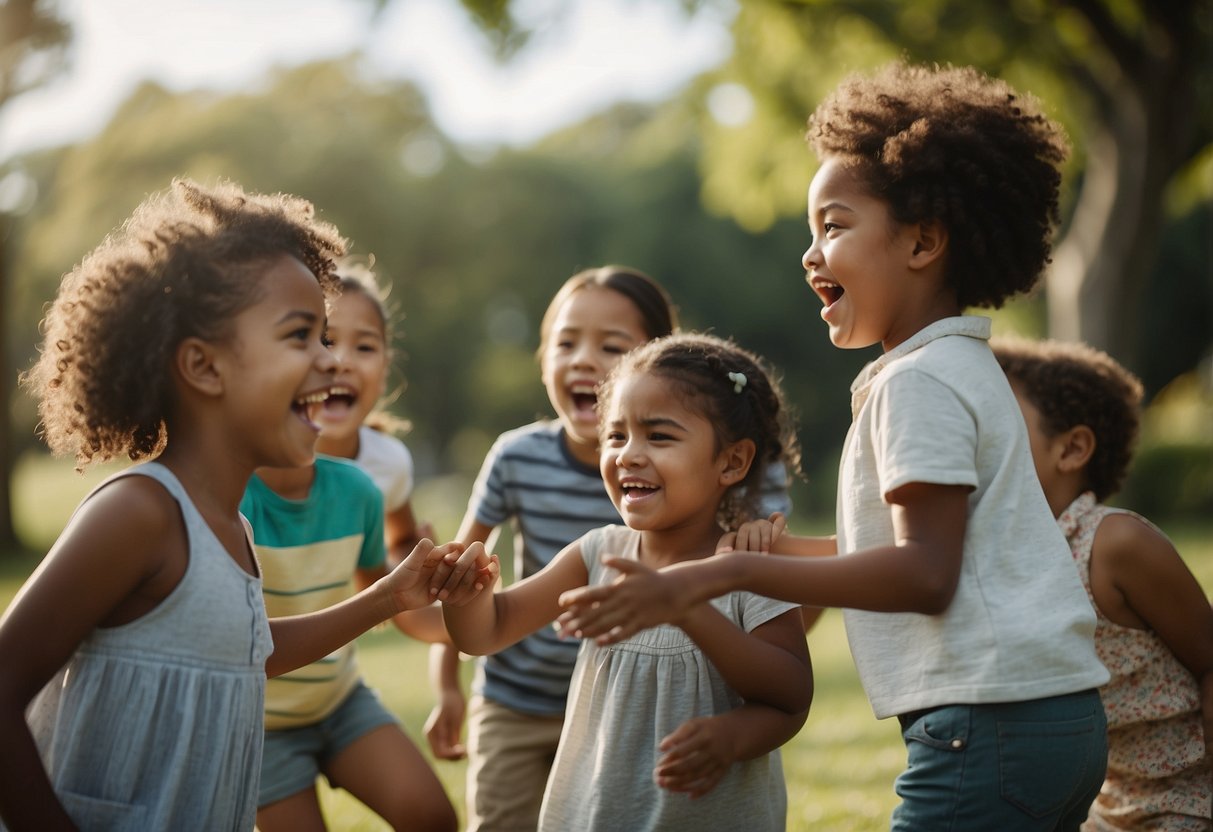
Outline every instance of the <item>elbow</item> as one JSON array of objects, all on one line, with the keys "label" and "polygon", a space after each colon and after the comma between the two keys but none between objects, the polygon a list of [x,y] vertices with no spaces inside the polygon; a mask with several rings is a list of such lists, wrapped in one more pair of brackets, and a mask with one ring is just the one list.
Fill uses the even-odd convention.
[{"label": "elbow", "polygon": [[958,583],[959,575],[937,576],[924,575],[922,580],[916,588],[916,603],[913,611],[928,615],[939,615],[945,613],[950,606],[955,595]]}]

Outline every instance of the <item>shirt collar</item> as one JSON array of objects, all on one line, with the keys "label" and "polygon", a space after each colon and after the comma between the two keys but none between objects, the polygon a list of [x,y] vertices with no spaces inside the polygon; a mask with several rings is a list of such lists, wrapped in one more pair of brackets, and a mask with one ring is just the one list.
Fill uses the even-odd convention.
[{"label": "shirt collar", "polygon": [[991,320],[984,316],[963,315],[944,318],[931,323],[891,350],[885,353],[865,366],[851,385],[853,417],[858,412],[866,398],[871,384],[880,373],[893,362],[937,339],[948,336],[959,335],[988,341],[991,334]]}]

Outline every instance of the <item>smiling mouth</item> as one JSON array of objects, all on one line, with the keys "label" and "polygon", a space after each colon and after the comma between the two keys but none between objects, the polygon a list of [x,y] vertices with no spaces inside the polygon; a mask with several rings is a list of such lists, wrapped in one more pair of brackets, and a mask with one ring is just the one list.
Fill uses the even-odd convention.
[{"label": "smiling mouth", "polygon": [[326,398],[323,403],[324,410],[327,411],[334,409],[347,409],[352,408],[357,400],[357,394],[353,389],[343,385],[337,385],[329,390]]},{"label": "smiling mouth", "polygon": [[570,386],[570,392],[575,410],[581,413],[594,413],[598,401],[596,385],[588,383],[576,383]]},{"label": "smiling mouth", "polygon": [[839,300],[845,294],[845,290],[837,282],[819,277],[814,276],[809,278],[809,285],[827,307],[831,306]]},{"label": "smiling mouth", "polygon": [[316,420],[320,412],[329,396],[329,391],[323,390],[301,396],[292,402],[291,409],[299,418],[314,429],[319,430]]},{"label": "smiling mouth", "polygon": [[620,486],[625,500],[638,500],[649,496],[655,493],[659,490],[659,486],[644,482],[638,481],[624,481]]}]

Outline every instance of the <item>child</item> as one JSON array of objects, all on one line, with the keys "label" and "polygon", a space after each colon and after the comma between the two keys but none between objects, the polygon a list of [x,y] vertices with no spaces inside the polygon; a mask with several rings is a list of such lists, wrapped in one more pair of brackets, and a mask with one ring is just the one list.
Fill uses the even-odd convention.
[{"label": "child", "polygon": [[994,345],[995,355],[1008,376],[1026,420],[1036,468],[1047,499],[1071,547],[1072,555],[1098,615],[1095,639],[1097,653],[1113,677],[1101,690],[1109,727],[1108,775],[1083,829],[1096,831],[1125,829],[1208,830],[1213,827],[1213,612],[1200,586],[1164,533],[1137,515],[1100,504],[1119,490],[1131,460],[1138,431],[1142,387],[1138,380],[1106,354],[1081,344],[1001,339]]},{"label": "child", "polygon": [[[931,68],[894,64],[870,78],[852,76],[818,107],[810,122],[810,139],[822,162],[808,191],[808,216],[814,242],[802,257],[808,282],[824,303],[822,315],[835,346],[858,349],[879,342],[885,353],[865,368],[852,386],[853,421],[840,462],[836,557],[784,557],[737,551],[569,594],[563,629],[609,642],[680,615],[705,599],[739,588],[810,605],[843,607],[852,654],[877,718],[899,717],[909,763],[898,779],[893,829],[1076,829],[1102,782],[1106,755],[1104,714],[1095,688],[1109,678],[1093,651],[1095,619],[1033,472],[1027,436],[1010,388],[988,346],[989,319],[960,315],[967,306],[995,306],[1034,283],[1048,258],[1048,228],[1055,219],[1064,137],[1033,100],[970,68]],[[820,543],[784,535],[771,550],[791,554],[819,550]],[[625,560],[607,562],[636,573]]]},{"label": "child", "polygon": [[[798,607],[738,591],[713,602],[694,605],[672,620],[677,626],[659,628],[605,649],[588,640],[580,646],[560,744],[543,800],[540,830],[782,830],[786,822],[786,796],[777,748],[802,726],[812,696],[812,675]],[[796,466],[795,441],[783,422],[781,396],[753,355],[712,336],[672,335],[649,342],[625,356],[600,390],[602,448],[600,468],[608,493],[627,526],[604,525],[565,547],[548,566],[510,587],[467,604],[443,603],[443,615],[454,643],[464,651],[482,654],[496,651],[549,624],[559,614],[558,596],[573,588],[612,582],[616,574],[601,565],[601,554],[611,552],[643,571],[710,556],[724,531],[753,515],[764,465],[779,459]]]},{"label": "child", "polygon": [[[377,407],[384,397],[392,356],[389,317],[382,292],[370,267],[344,257],[337,265],[341,293],[330,302],[327,331],[328,344],[340,361],[334,385],[317,418],[322,430],[316,446],[318,453],[352,460],[372,477],[384,497],[388,560],[394,564],[407,554],[421,537],[433,537],[432,526],[416,521],[411,503],[414,480],[413,459],[406,445],[391,434],[408,426]],[[412,633],[432,642],[436,633]],[[417,622],[418,616],[408,615],[403,618]]]},{"label": "child", "polygon": [[[456,829],[458,819],[435,773],[373,691],[363,684],[350,643],[317,661],[268,682],[266,689],[266,726],[257,825],[261,832],[324,827],[314,782],[322,772],[334,786],[344,788],[397,829]],[[312,612],[343,600],[386,575],[383,496],[368,475],[349,461],[320,456],[310,465],[292,468],[261,468],[251,477],[240,508],[252,526],[262,574],[267,615],[281,616]],[[428,610],[404,611],[393,620],[401,630],[413,630],[406,619]],[[432,628],[445,637],[440,620]]]},{"label": "child", "polygon": [[[343,259],[337,266],[341,293],[330,302],[325,336],[338,363],[332,386],[315,420],[322,427],[316,451],[355,459],[358,464],[322,456],[302,468],[259,468],[250,481],[240,508],[252,525],[261,569],[268,615],[296,614],[320,609],[370,585],[386,574],[384,526],[400,558],[415,544],[416,527],[409,502],[412,485],[412,459],[402,442],[363,424],[383,394],[388,367],[387,319],[373,275],[366,267]],[[436,775],[392,715],[359,677],[352,643],[319,661],[267,682],[266,726],[257,827],[261,832],[323,827],[314,784],[321,773],[362,801],[397,829],[454,829],[458,819]],[[447,639],[438,607],[403,612],[392,620],[401,631],[431,641]],[[394,502],[385,515],[385,498]]]},{"label": "child", "polygon": [[[541,570],[559,551],[591,529],[621,521],[604,487],[598,466],[597,386],[625,353],[648,340],[671,333],[677,325],[675,308],[664,290],[643,272],[620,266],[605,266],[573,274],[555,295],[542,318],[538,355],[544,385],[558,419],[542,420],[499,436],[483,464],[456,540],[486,542],[500,525],[512,519],[516,522],[514,575],[520,580]],[[467,812],[467,830],[534,829],[552,761],[558,744],[577,647],[546,628],[479,662],[469,716]],[[457,650],[436,646],[432,660],[439,702],[427,725],[427,736],[437,758],[456,759],[465,753],[459,742],[465,702],[458,680]]]},{"label": "child", "polygon": [[[315,219],[311,204],[293,197],[249,194],[230,184],[209,189],[177,180],[170,192],[153,196],[66,277],[46,319],[41,357],[24,381],[39,397],[43,428],[53,451],[74,452],[80,465],[121,455],[149,461],[110,478],[89,495],[0,620],[0,814],[11,828],[253,829],[260,766],[264,680],[325,655],[395,613],[430,604],[429,578],[446,570],[441,558],[463,547],[422,542],[386,580],[325,612],[266,622],[260,573],[238,505],[251,472],[258,466],[301,466],[311,462],[316,434],[314,411],[331,385],[336,362],[322,343],[325,292],[333,286],[332,261],[345,247],[333,226]],[[491,580],[493,563],[484,557],[475,584]]]}]

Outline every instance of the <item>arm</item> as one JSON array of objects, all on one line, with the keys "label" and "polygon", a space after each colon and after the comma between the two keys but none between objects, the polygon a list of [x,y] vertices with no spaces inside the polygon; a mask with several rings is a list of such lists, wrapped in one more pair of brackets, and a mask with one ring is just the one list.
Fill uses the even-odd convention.
[{"label": "arm", "polygon": [[[578,541],[567,546],[547,565],[538,572],[502,590],[492,593],[482,593],[463,604],[443,603],[443,617],[453,644],[463,651],[476,655],[493,653],[513,644],[556,618],[560,611],[558,599],[562,592],[585,585],[588,577]],[[452,573],[452,579],[466,581],[460,571],[471,568],[465,553]]]},{"label": "arm", "polygon": [[734,763],[757,758],[783,745],[799,732],[807,716],[807,710],[793,715],[765,705],[745,703],[731,711],[713,716],[690,719],[661,741],[659,748],[661,755],[653,773],[658,786],[674,792],[686,792],[692,797],[699,797],[711,791]]},{"label": "arm", "polygon": [[0,814],[11,828],[70,829],[75,828],[56,797],[23,714],[30,701],[69,659],[84,638],[96,627],[125,623],[137,619],[165,598],[181,579],[188,561],[186,536],[175,501],[158,484],[146,477],[126,477],[108,485],[81,506],[44,560],[26,582],[0,620],[0,737]]},{"label": "arm", "polygon": [[1127,514],[1112,514],[1101,522],[1092,545],[1091,566],[1091,587],[1101,611],[1110,619],[1122,625],[1153,630],[1195,678],[1199,687],[1206,759],[1213,762],[1213,609],[1198,582],[1170,541],[1154,528]]},{"label": "arm", "polygon": [[732,687],[745,699],[743,705],[725,714],[689,720],[662,741],[655,778],[662,787],[699,796],[711,790],[734,762],[751,759],[775,750],[798,732],[806,719],[813,694],[812,672],[798,609],[786,612],[746,633],[708,604],[699,605],[681,624]]},{"label": "arm", "polygon": [[[429,606],[436,597],[429,585],[436,575],[441,575],[444,556],[460,551],[462,547],[455,543],[436,546],[424,539],[400,565],[370,587],[345,601],[314,613],[271,619],[270,623],[275,649],[266,662],[267,676],[276,676],[321,658],[360,635],[375,625],[404,611]],[[484,582],[474,567],[463,570],[461,586],[476,591],[483,589]],[[477,553],[483,558],[483,549]]]},{"label": "arm", "polygon": [[[429,522],[417,522],[412,509],[411,502],[406,502],[395,510],[385,513],[385,539],[388,565],[394,566],[403,560],[412,549],[424,538],[436,539],[433,527]],[[461,542],[470,542],[457,538]]]},{"label": "arm", "polygon": [[[449,644],[450,640],[442,621],[441,606],[436,602],[418,609],[404,611],[392,617],[391,621],[400,632],[415,639],[433,644]],[[377,567],[356,569],[354,582],[358,591],[365,590],[389,573],[386,563]]]},{"label": "arm", "polygon": [[600,643],[612,643],[650,626],[682,618],[695,603],[739,589],[812,607],[845,607],[877,611],[938,614],[948,607],[959,579],[968,506],[968,488],[912,482],[889,493],[895,537],[893,545],[866,550],[844,557],[806,557],[732,552],[666,567],[658,573],[640,574],[627,562],[611,559],[604,562],[626,574],[613,584],[586,588],[567,593],[560,601],[567,611],[560,619],[562,631],[585,637],[597,637]]}]

